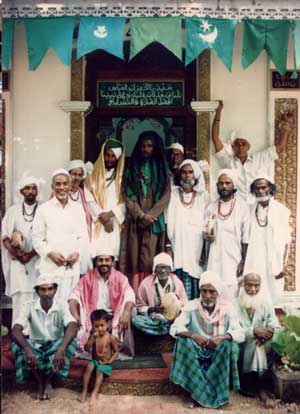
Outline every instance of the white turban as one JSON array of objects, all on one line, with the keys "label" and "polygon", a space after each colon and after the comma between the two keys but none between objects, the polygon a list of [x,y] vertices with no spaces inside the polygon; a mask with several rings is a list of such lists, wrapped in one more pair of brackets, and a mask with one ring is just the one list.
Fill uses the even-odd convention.
[{"label": "white turban", "polygon": [[70,172],[74,169],[81,168],[83,171],[83,179],[87,177],[87,170],[85,165],[83,161],[81,160],[71,160],[69,164],[68,171]]},{"label": "white turban", "polygon": [[176,149],[180,151],[183,155],[184,153],[184,147],[179,143],[175,143],[171,144],[168,148],[168,150]]},{"label": "white turban", "polygon": [[236,171],[235,171],[231,169],[221,169],[218,174],[217,180],[218,180],[220,176],[224,175],[228,176],[231,180],[234,186],[234,188],[236,188],[238,179]]},{"label": "white turban", "polygon": [[112,150],[117,160],[119,160],[120,156],[121,158],[122,152],[122,148],[120,147],[116,148],[108,148]]},{"label": "white turban", "polygon": [[271,183],[272,184],[274,184],[274,180],[272,179],[271,178],[265,171],[260,171],[255,177],[252,182],[251,185],[254,181],[262,179],[267,181]]},{"label": "white turban", "polygon": [[180,171],[183,166],[187,165],[191,165],[192,168],[194,173],[194,176],[197,181],[193,188],[196,192],[201,192],[205,191],[205,181],[203,173],[201,167],[200,167],[198,162],[195,161],[190,159],[185,159],[180,165],[178,171]]},{"label": "white turban", "polygon": [[40,275],[39,275],[37,279],[36,280],[34,287],[37,287],[46,284],[54,284],[54,283],[58,284],[58,281],[56,277],[51,274],[44,273]]},{"label": "white turban", "polygon": [[40,189],[41,183],[42,185],[45,181],[42,179],[37,178],[33,176],[29,176],[23,175],[21,179],[19,181],[16,186],[16,190],[19,192],[21,190],[25,187],[31,184],[35,184],[36,185],[38,190]]},{"label": "white turban", "polygon": [[157,265],[162,265],[169,266],[173,271],[173,262],[171,256],[167,254],[162,252],[154,257],[153,262],[153,272],[154,272]]},{"label": "white turban", "polygon": [[114,257],[115,255],[114,249],[112,247],[103,245],[104,244],[98,245],[99,244],[94,244],[93,246],[92,244],[91,252],[92,258],[94,258],[100,256],[110,256]]},{"label": "white turban", "polygon": [[51,176],[52,180],[55,176],[60,175],[65,175],[69,177],[70,177],[70,175],[68,171],[62,168],[55,170],[52,174]]},{"label": "white turban", "polygon": [[223,288],[223,283],[222,281],[216,272],[212,271],[206,271],[201,274],[200,278],[199,287],[201,291],[201,286],[205,285],[210,284],[216,289],[219,295],[221,295]]}]

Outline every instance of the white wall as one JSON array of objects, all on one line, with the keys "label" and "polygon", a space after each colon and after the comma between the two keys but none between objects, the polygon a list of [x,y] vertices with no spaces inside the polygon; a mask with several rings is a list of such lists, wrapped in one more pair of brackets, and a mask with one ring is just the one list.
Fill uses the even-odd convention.
[{"label": "white wall", "polygon": [[12,168],[10,172],[13,185],[8,189],[11,203],[13,199],[13,188],[25,170],[36,176],[43,177],[47,182],[44,191],[44,197],[48,198],[50,175],[53,170],[60,167],[65,167],[69,159],[69,148],[70,126],[69,115],[63,112],[58,106],[58,101],[70,99],[70,67],[63,65],[53,51],[49,50],[41,64],[35,71],[28,71],[27,48],[23,24],[16,25],[12,71],[12,92],[11,97],[13,110],[11,114],[12,122],[11,137],[6,138],[12,140],[12,151],[10,155]]}]

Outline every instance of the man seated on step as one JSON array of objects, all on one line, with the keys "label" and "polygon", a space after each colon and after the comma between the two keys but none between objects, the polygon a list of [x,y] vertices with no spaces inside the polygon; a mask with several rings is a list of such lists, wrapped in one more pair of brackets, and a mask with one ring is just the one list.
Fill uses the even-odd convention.
[{"label": "man seated on step", "polygon": [[178,315],[183,305],[187,302],[187,298],[183,283],[176,275],[171,273],[173,266],[172,258],[167,253],[160,253],[154,257],[153,264],[153,274],[145,278],[139,287],[137,297],[137,314],[132,317],[132,322],[136,328],[150,335],[167,335],[169,332],[170,324]]},{"label": "man seated on step", "polygon": [[272,401],[268,398],[263,386],[266,382],[265,374],[268,369],[267,356],[267,352],[270,348],[270,342],[276,329],[280,328],[280,326],[272,305],[266,300],[264,295],[261,290],[261,276],[255,272],[249,272],[243,279],[243,284],[239,294],[238,313],[240,324],[245,331],[245,341],[240,346],[240,358],[242,375],[241,376],[241,392],[246,395],[254,397],[257,390],[261,400],[270,408]]},{"label": "man seated on step", "polygon": [[[29,373],[33,374],[38,382],[39,391],[37,397],[38,399],[43,400],[49,399],[52,393],[51,380],[54,374],[64,378],[68,376],[70,361],[75,352],[77,344],[75,339],[77,331],[77,324],[70,312],[67,301],[61,298],[56,298],[56,294],[58,286],[57,280],[50,276],[45,274],[39,276],[36,281],[34,288],[37,296],[33,301],[25,303],[21,312],[13,327],[12,334],[13,339],[12,350],[15,354],[16,380],[19,383],[25,383]],[[23,331],[29,331],[29,338],[25,337]]]},{"label": "man seated on step", "polygon": [[114,259],[114,251],[109,247],[103,246],[94,253],[93,264],[93,269],[88,271],[79,281],[69,298],[70,311],[76,320],[79,328],[78,336],[79,348],[82,358],[84,355],[83,350],[91,331],[91,323],[90,316],[93,311],[97,309],[104,309],[112,316],[111,333],[118,339],[119,345],[119,359],[124,358],[124,354],[134,356],[134,347],[132,333],[130,324],[132,311],[135,305],[135,295],[133,290],[130,285],[127,277],[113,267]]},{"label": "man seated on step", "polygon": [[170,380],[185,389],[193,400],[189,403],[188,407],[193,408],[197,403],[203,407],[216,408],[228,403],[230,398],[230,385],[235,389],[239,389],[239,382],[237,365],[239,350],[238,344],[244,340],[244,332],[240,326],[236,313],[230,303],[222,299],[222,281],[214,271],[207,271],[202,274],[200,280],[200,298],[189,301],[183,308],[181,313],[170,328],[170,334],[176,338],[173,356]]}]

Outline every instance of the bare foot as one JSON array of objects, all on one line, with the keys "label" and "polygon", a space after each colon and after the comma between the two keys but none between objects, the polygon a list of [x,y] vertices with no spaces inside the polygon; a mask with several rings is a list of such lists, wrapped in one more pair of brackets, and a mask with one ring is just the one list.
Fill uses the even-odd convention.
[{"label": "bare foot", "polygon": [[192,409],[198,407],[198,406],[197,402],[192,399],[187,399],[184,403],[184,407],[190,409]]},{"label": "bare foot", "polygon": [[92,392],[91,397],[89,403],[91,406],[94,406],[97,401],[98,397],[98,394],[93,394]]},{"label": "bare foot", "polygon": [[52,385],[49,383],[47,383],[45,387],[45,389],[41,398],[41,400],[47,400],[53,397],[54,392],[53,389]]},{"label": "bare foot", "polygon": [[78,401],[82,402],[80,403],[85,403],[86,401],[87,396],[87,392],[86,391],[82,391],[81,395],[80,396],[79,398],[78,396]]}]

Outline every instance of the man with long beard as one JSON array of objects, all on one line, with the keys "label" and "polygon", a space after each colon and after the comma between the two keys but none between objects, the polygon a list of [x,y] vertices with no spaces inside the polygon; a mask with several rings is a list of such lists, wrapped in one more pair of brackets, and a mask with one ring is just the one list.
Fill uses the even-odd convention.
[{"label": "man with long beard", "polygon": [[241,383],[241,390],[245,395],[255,396],[254,388],[258,386],[258,392],[261,399],[265,401],[266,395],[263,389],[263,374],[268,370],[267,357],[267,351],[269,347],[269,341],[272,339],[275,329],[280,328],[280,326],[272,306],[266,301],[261,288],[261,276],[253,271],[243,277],[243,286],[240,290],[238,308],[239,320],[241,325],[245,331],[245,342],[240,345],[241,355],[240,354],[242,370]]}]

